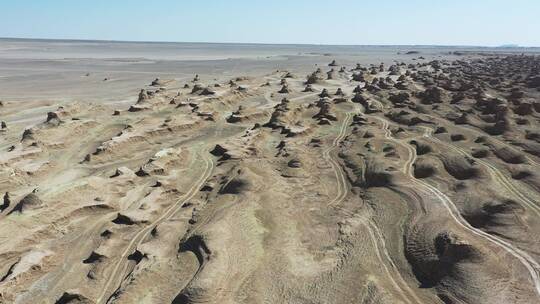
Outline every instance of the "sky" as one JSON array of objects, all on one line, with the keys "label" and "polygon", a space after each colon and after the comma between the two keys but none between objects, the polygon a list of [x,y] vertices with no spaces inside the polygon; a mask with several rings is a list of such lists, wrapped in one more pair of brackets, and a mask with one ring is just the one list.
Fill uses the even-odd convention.
[{"label": "sky", "polygon": [[333,0],[265,0],[199,0],[195,1],[171,0],[88,0],[84,1],[62,0],[0,0],[0,37],[145,41],[275,43],[282,44],[409,45],[456,45],[497,46],[507,44],[516,44],[524,46],[540,46],[540,0]]}]

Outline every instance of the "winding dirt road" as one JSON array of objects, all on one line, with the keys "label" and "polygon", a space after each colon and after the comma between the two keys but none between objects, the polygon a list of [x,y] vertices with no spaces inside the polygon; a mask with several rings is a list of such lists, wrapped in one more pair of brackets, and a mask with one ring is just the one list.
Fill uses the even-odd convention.
[{"label": "winding dirt road", "polygon": [[212,159],[207,158],[203,150],[202,154],[202,158],[205,163],[205,167],[203,173],[193,186],[189,189],[183,197],[178,200],[158,218],[152,223],[141,230],[135,235],[124,251],[112,270],[106,283],[103,287],[100,295],[96,301],[96,303],[107,303],[110,298],[109,296],[105,302],[104,300],[110,293],[112,287],[118,287],[125,276],[125,272],[128,265],[128,261],[127,257],[143,242],[148,234],[159,224],[169,219],[175,214],[176,214],[183,204],[195,196],[200,188],[210,176],[213,170],[215,165]]},{"label": "winding dirt road", "polygon": [[480,230],[473,227],[464,219],[456,206],[451,199],[435,187],[426,182],[415,178],[412,172],[412,165],[415,161],[417,157],[416,152],[410,145],[392,137],[389,127],[389,122],[385,119],[375,116],[370,116],[380,121],[381,121],[386,134],[385,137],[406,148],[409,152],[409,159],[407,163],[409,167],[407,170],[409,176],[413,182],[422,187],[425,191],[430,193],[439,199],[447,210],[454,221],[463,228],[473,234],[485,239],[501,248],[519,260],[524,267],[528,270],[537,293],[540,297],[540,265],[527,253],[515,247],[511,244],[497,237]]},{"label": "winding dirt road", "polygon": [[512,194],[527,207],[540,217],[540,207],[533,201],[535,200],[530,199],[524,194],[519,191],[508,178],[493,165],[486,161],[473,157],[467,152],[462,149],[450,144],[444,142],[430,135],[432,134],[431,132],[427,138],[440,144],[444,145],[449,148],[460,154],[469,158],[474,158],[474,160],[487,168],[494,179],[498,181],[508,192]]},{"label": "winding dirt road", "polygon": [[[367,230],[374,247],[376,255],[380,263],[384,268],[387,275],[395,289],[402,297],[405,302],[410,304],[415,303],[423,303],[402,277],[396,265],[392,259],[386,247],[385,239],[380,231],[373,221],[368,219],[362,219],[361,222]],[[329,148],[323,152],[323,156],[330,164],[335,174],[337,185],[337,192],[335,198],[328,203],[328,206],[335,206],[341,203],[346,197],[349,191],[345,175],[338,161],[332,157],[331,153],[334,151],[347,135],[347,128],[354,113],[347,113],[339,132]],[[398,278],[400,283],[396,282],[395,278]],[[408,297],[411,297],[415,300],[413,301]],[[387,264],[388,263],[391,269],[390,270]]]}]

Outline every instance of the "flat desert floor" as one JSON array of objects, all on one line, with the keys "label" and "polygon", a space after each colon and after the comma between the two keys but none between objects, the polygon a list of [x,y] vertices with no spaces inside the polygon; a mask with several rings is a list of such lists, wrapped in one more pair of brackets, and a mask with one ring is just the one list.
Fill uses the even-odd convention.
[{"label": "flat desert floor", "polygon": [[540,51],[536,49],[486,49],[482,48],[301,46],[53,41],[1,39],[0,46],[0,202],[0,303],[472,303],[540,303]]}]

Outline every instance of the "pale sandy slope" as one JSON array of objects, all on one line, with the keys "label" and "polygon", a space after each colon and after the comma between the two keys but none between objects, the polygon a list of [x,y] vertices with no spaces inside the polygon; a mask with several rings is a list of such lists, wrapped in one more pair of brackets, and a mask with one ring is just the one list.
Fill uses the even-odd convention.
[{"label": "pale sandy slope", "polygon": [[[57,104],[43,101],[5,102],[0,109],[9,126],[0,134],[0,189],[9,192],[10,205],[0,214],[0,303],[534,303],[539,300],[539,194],[531,181],[512,178],[513,170],[537,171],[539,158],[520,151],[529,161],[511,165],[492,154],[471,164],[473,151],[487,147],[474,139],[487,133],[471,125],[456,125],[446,116],[453,111],[450,102],[399,116],[422,120],[410,126],[391,112],[418,109],[419,99],[410,96],[411,107],[399,107],[389,98],[397,89],[366,90],[365,83],[387,75],[389,85],[408,69],[433,72],[432,65],[402,67],[391,77],[387,66],[365,74],[365,81],[352,81],[355,65],[348,65],[340,72],[340,61],[336,67],[322,66],[308,92],[304,92],[306,75],[296,72],[276,71],[255,77],[241,77],[241,73],[220,82],[202,75],[196,82],[162,78],[127,104],[69,102]],[[425,90],[425,82],[405,75],[409,93]],[[479,174],[463,179],[454,176],[469,165]],[[357,84],[363,87],[364,102],[354,98]],[[489,210],[489,202],[498,206],[486,219],[480,216]],[[502,137],[493,136],[499,145],[511,147]],[[318,96],[324,88],[330,93],[325,99]],[[463,134],[464,140],[451,140],[454,134]],[[445,127],[448,133],[434,132],[438,127]],[[433,168],[425,175],[420,166]],[[518,125],[513,133],[525,132]],[[286,85],[289,93],[278,93]],[[345,95],[334,95],[339,87]],[[30,132],[23,129],[35,122]],[[537,112],[529,120],[538,120]]]}]

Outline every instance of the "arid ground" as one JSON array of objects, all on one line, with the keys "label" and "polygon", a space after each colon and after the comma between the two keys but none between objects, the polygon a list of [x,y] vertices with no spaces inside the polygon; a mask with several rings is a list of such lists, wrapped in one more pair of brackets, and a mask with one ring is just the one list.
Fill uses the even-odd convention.
[{"label": "arid ground", "polygon": [[0,303],[472,303],[540,303],[540,54],[538,50],[381,47],[348,47],[189,45],[150,44],[143,46],[104,44],[0,40],[0,196]]}]

